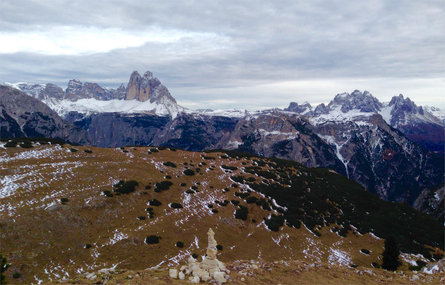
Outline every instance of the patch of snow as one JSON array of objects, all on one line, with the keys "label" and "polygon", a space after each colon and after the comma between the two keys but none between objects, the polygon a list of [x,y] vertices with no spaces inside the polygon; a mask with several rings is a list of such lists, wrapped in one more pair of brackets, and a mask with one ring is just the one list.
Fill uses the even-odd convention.
[{"label": "patch of snow", "polygon": [[329,256],[328,258],[328,262],[332,264],[339,264],[348,266],[349,265],[352,263],[352,259],[351,258],[347,253],[347,252],[339,250],[339,249],[330,248]]}]

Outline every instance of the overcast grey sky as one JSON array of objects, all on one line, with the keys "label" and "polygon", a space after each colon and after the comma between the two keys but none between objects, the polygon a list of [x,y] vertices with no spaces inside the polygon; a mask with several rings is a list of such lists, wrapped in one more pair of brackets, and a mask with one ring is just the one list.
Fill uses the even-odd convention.
[{"label": "overcast grey sky", "polygon": [[445,1],[316,1],[243,1],[239,0],[209,1],[118,1],[2,0],[0,4],[0,82],[26,81],[39,83],[52,82],[65,87],[69,79],[76,78],[82,81],[97,82],[104,86],[114,87],[127,82],[131,72],[136,69],[141,73],[149,69],[167,86],[179,103],[191,108],[241,108],[284,107],[291,101],[317,103],[330,101],[335,94],[356,89],[369,91],[383,102],[402,92],[420,105],[434,105],[445,108]]}]

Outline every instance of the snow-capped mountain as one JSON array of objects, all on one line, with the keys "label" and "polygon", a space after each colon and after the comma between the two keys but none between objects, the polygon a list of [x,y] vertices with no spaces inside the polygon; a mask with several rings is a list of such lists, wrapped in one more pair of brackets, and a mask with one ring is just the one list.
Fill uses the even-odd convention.
[{"label": "snow-capped mountain", "polygon": [[86,115],[97,113],[108,113],[112,112],[125,113],[149,113],[161,116],[167,116],[176,117],[179,112],[185,111],[184,107],[179,106],[168,90],[152,73],[148,71],[142,76],[135,70],[131,75],[128,85],[126,87],[122,84],[118,89],[102,88],[99,84],[87,82],[83,83],[76,79],[70,80],[65,90],[51,83],[43,84],[35,84],[22,82],[16,83],[6,83],[4,84],[18,89],[31,96],[40,100],[57,112],[60,116],[64,117],[70,112],[77,112]]},{"label": "snow-capped mountain", "polygon": [[352,122],[358,125],[371,125],[370,120],[376,115],[381,115],[387,124],[401,131],[410,139],[422,146],[430,150],[443,153],[445,145],[445,121],[434,114],[441,114],[438,108],[425,108],[418,106],[408,98],[404,98],[402,94],[393,97],[389,103],[382,103],[370,93],[367,91],[361,92],[357,90],[351,93],[343,93],[336,95],[334,99],[327,105],[321,104],[314,108],[309,104],[300,105],[294,102],[290,103],[289,107],[284,110],[288,111],[298,113],[309,118],[310,122],[315,125],[320,125],[329,122],[341,123]]},{"label": "snow-capped mountain", "polygon": [[65,91],[54,85],[29,85],[21,83],[15,85],[46,103],[85,134],[83,138],[86,144],[107,147],[115,147],[129,145],[161,145],[196,151],[212,149],[223,149],[238,150],[265,156],[294,160],[311,167],[328,167],[358,182],[384,199],[412,203],[422,189],[434,187],[444,182],[443,156],[431,151],[443,144],[443,124],[430,113],[402,96],[395,97],[390,103],[382,103],[368,92],[357,91],[339,94],[327,105],[322,104],[314,108],[308,103],[301,105],[292,102],[286,110],[275,109],[252,112],[235,110],[223,111],[202,110],[198,111],[187,110],[179,106],[164,86],[149,71],[142,76],[134,71],[127,85],[114,90],[102,88],[98,85],[71,80]]}]

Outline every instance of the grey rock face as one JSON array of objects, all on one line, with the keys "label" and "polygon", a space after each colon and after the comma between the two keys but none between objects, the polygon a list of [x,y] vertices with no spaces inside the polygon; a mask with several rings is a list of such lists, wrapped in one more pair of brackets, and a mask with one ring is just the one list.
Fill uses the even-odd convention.
[{"label": "grey rock face", "polygon": [[443,225],[445,223],[444,214],[445,216],[445,211],[444,207],[445,203],[445,186],[442,186],[438,188],[428,189],[423,190],[414,202],[413,207],[422,212],[431,215],[442,222]]},{"label": "grey rock face", "polygon": [[291,102],[287,109],[286,107],[284,110],[301,114],[308,113],[312,112],[312,107],[309,103],[305,103],[300,105],[299,104],[295,102]]},{"label": "grey rock face", "polygon": [[63,89],[56,85],[51,83],[46,83],[44,89],[40,91],[37,98],[40,100],[42,100],[48,98],[54,98],[60,100],[61,100],[65,97],[65,93],[63,90]]},{"label": "grey rock face", "polygon": [[172,104],[176,104],[176,100],[172,97],[167,88],[150,72],[149,71],[145,72],[143,78],[136,70],[131,75],[127,87],[125,99],[130,100],[136,99],[142,102],[148,101],[149,99],[151,103],[158,102],[162,99],[170,101]]},{"label": "grey rock face", "polygon": [[58,138],[77,143],[86,143],[85,135],[83,131],[70,124],[66,124],[57,114],[46,105],[38,100],[16,89],[6,86],[0,85],[0,106],[1,112],[0,121],[1,131],[0,138],[23,136],[28,137],[39,137]]},{"label": "grey rock face", "polygon": [[341,112],[347,112],[354,109],[358,109],[362,112],[376,112],[380,111],[383,106],[383,104],[378,101],[378,99],[373,96],[367,91],[361,92],[356,90],[350,94],[346,93],[336,95],[334,99],[328,106],[329,109],[333,109],[333,107],[337,106],[341,106]]}]

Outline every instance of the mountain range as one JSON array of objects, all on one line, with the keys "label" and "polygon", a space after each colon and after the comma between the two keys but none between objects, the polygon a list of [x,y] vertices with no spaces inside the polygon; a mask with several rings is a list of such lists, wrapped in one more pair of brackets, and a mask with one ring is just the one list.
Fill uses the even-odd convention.
[{"label": "mountain range", "polygon": [[[393,97],[389,103],[382,103],[367,91],[337,94],[329,104],[321,104],[315,107],[307,103],[303,104],[292,102],[287,108],[258,111],[235,110],[229,111],[215,111],[211,110],[195,111],[179,106],[166,87],[149,71],[142,76],[136,71],[131,74],[128,85],[121,84],[117,89],[103,88],[95,83],[70,80],[66,90],[52,84],[8,83],[0,88],[0,117],[1,137],[50,137],[61,138],[72,143],[105,147],[116,147],[134,145],[150,145],[167,146],[194,151],[217,149],[237,150],[267,157],[274,157],[295,160],[308,167],[326,167],[356,181],[383,199],[413,204],[422,191],[428,191],[444,183],[444,117],[438,117],[438,108],[423,108],[402,95]],[[20,104],[10,105],[12,98],[22,98]]]}]

